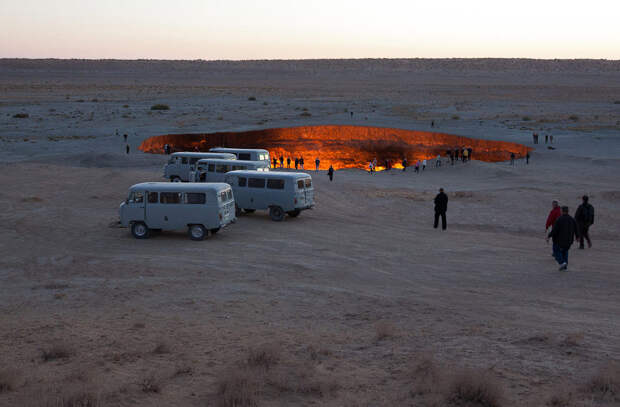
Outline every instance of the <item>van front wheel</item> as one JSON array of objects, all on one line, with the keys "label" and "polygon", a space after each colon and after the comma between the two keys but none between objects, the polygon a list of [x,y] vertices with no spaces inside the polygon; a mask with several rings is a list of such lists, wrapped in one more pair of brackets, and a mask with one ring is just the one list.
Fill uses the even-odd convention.
[{"label": "van front wheel", "polygon": [[272,220],[275,221],[282,221],[284,218],[284,214],[285,214],[282,208],[278,206],[271,206],[270,209],[269,214]]},{"label": "van front wheel", "polygon": [[149,237],[150,233],[150,231],[146,224],[142,222],[134,222],[131,227],[131,231],[133,236],[137,239],[145,239]]},{"label": "van front wheel", "polygon": [[295,210],[287,212],[287,214],[291,217],[297,217],[301,212],[301,210],[299,209],[295,209]]},{"label": "van front wheel", "polygon": [[189,235],[192,240],[199,241],[204,240],[204,239],[207,235],[207,230],[201,225],[190,225],[188,231]]}]

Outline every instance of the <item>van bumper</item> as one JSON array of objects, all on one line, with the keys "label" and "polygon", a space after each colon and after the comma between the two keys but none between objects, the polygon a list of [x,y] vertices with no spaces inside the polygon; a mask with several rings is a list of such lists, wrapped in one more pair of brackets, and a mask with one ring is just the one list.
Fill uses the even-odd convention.
[{"label": "van bumper", "polygon": [[300,207],[295,207],[295,209],[304,210],[306,210],[313,209],[314,205],[315,204],[313,204],[309,205]]}]

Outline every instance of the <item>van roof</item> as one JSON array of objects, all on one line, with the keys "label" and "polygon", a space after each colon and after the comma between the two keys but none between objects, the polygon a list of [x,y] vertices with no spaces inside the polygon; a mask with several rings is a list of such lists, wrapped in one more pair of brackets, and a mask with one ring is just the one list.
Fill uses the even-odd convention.
[{"label": "van roof", "polygon": [[276,171],[262,172],[243,170],[236,170],[225,173],[228,175],[237,175],[251,177],[281,178],[296,178],[294,179],[303,178],[311,178],[310,174],[299,172],[288,172]]},{"label": "van roof", "polygon": [[218,153],[221,154],[225,154],[225,152],[217,152],[211,151],[209,152],[175,152],[170,155],[174,156],[178,156],[197,157],[205,157],[214,154]]},{"label": "van roof", "polygon": [[130,191],[141,190],[147,190],[151,192],[203,192],[207,190],[214,190],[218,191],[229,188],[229,184],[223,183],[182,183],[160,182],[146,182],[137,184],[130,187]]},{"label": "van roof", "polygon": [[[222,164],[229,164],[233,165],[248,164],[252,164],[262,166],[264,166],[269,165],[262,161],[239,160],[232,160],[213,158],[203,158],[205,159],[201,159],[196,163],[201,164],[209,163]],[[233,161],[235,162],[230,162]]]},{"label": "van roof", "polygon": [[215,147],[210,149],[210,151],[215,152],[251,152],[268,153],[268,150],[262,149],[254,149],[234,148],[219,147]]}]

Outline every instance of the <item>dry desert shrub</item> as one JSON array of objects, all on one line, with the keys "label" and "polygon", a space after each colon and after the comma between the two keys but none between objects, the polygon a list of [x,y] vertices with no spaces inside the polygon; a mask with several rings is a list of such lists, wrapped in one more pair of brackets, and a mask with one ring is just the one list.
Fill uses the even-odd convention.
[{"label": "dry desert shrub", "polygon": [[144,393],[160,393],[163,387],[161,379],[157,377],[155,373],[151,373],[144,377],[139,384],[141,389]]},{"label": "dry desert shrub", "polygon": [[171,353],[171,349],[169,345],[167,343],[162,341],[157,344],[153,350],[152,353],[158,355],[167,354]]},{"label": "dry desert shrub", "polygon": [[80,390],[70,389],[63,389],[58,392],[51,391],[46,394],[40,396],[37,401],[29,404],[31,405],[41,407],[99,407],[103,406],[100,395],[95,392],[84,389]]},{"label": "dry desert shrub", "polygon": [[545,405],[549,407],[569,407],[572,405],[573,397],[573,393],[569,391],[560,390],[549,397],[546,402]]},{"label": "dry desert shrub", "polygon": [[305,111],[299,114],[301,115],[298,116],[305,117],[310,117],[313,115],[309,112]]},{"label": "dry desert shrub", "polygon": [[410,392],[412,396],[419,395],[423,395],[435,393],[439,393],[441,391],[443,376],[436,362],[430,358],[421,358],[414,366],[411,373],[413,377],[413,388]]},{"label": "dry desert shrub", "polygon": [[30,117],[28,113],[18,113],[14,115],[13,114],[13,118],[18,118],[22,119]]},{"label": "dry desert shrub", "polygon": [[486,407],[500,407],[502,404],[503,392],[501,387],[497,380],[488,373],[488,371],[471,369],[466,369],[454,375],[446,389],[445,399],[451,406]]},{"label": "dry desert shrub", "polygon": [[154,104],[156,105],[152,105],[150,109],[153,110],[169,110],[170,108],[168,105],[164,104]]},{"label": "dry desert shrub", "polygon": [[67,345],[63,343],[55,343],[46,348],[41,350],[41,356],[43,361],[46,362],[61,359],[66,359],[70,357],[73,353],[72,349]]},{"label": "dry desert shrub", "polygon": [[326,372],[318,372],[316,367],[312,363],[299,361],[293,362],[281,364],[278,368],[265,377],[266,383],[269,387],[274,389],[279,393],[291,393],[309,395],[320,397],[324,397],[335,393],[340,387],[337,380]]},{"label": "dry desert shrub", "polygon": [[248,96],[248,101],[255,101],[257,100],[256,97],[252,96],[250,96],[249,98]]},{"label": "dry desert shrub", "polygon": [[258,405],[258,401],[262,379],[261,374],[251,369],[244,369],[240,367],[230,369],[224,373],[218,383],[218,392],[219,404],[224,407],[253,407]]},{"label": "dry desert shrub", "polygon": [[248,355],[246,360],[248,365],[251,367],[259,367],[263,368],[267,370],[274,366],[279,362],[280,358],[280,348],[275,344],[264,344],[257,347],[252,348],[248,351]]},{"label": "dry desert shrub", "polygon": [[388,321],[379,321],[375,326],[376,332],[375,339],[376,343],[385,339],[389,339],[393,338],[397,335],[398,331],[395,325]]},{"label": "dry desert shrub", "polygon": [[4,369],[0,371],[0,394],[15,390],[18,386],[18,383],[21,375],[20,372],[14,369]]},{"label": "dry desert shrub", "polygon": [[601,368],[589,381],[584,388],[584,392],[591,394],[596,397],[608,400],[620,401],[620,364],[612,363]]},{"label": "dry desert shrub", "polygon": [[566,346],[571,347],[580,346],[583,341],[584,337],[584,336],[583,332],[577,332],[575,333],[567,334],[560,342],[561,347],[562,346]]}]

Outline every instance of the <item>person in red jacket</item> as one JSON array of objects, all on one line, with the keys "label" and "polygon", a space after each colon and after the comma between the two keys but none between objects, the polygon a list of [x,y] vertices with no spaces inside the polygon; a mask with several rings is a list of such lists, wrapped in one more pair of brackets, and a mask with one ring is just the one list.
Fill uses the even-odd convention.
[{"label": "person in red jacket", "polygon": [[548,229],[553,227],[553,225],[557,219],[561,216],[561,209],[559,205],[558,201],[554,200],[552,203],[552,209],[549,214],[546,222],[545,233],[547,233]]}]

